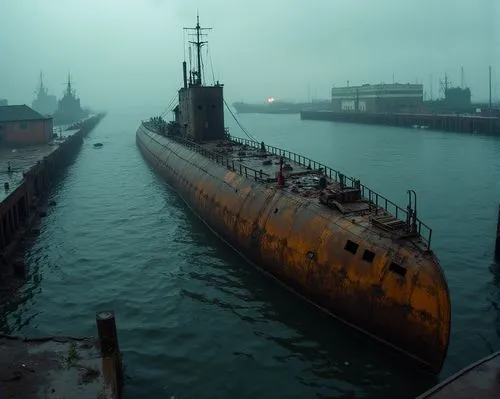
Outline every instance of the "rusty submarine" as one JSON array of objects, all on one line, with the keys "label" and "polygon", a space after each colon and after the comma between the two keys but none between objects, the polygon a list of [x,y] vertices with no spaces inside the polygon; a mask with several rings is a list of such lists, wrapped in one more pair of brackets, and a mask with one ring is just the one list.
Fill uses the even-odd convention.
[{"label": "rusty submarine", "polygon": [[158,115],[140,123],[136,133],[136,144],[145,161],[172,187],[192,211],[217,235],[261,270],[309,302],[339,320],[409,357],[432,373],[439,373],[448,349],[451,324],[451,303],[446,277],[431,247],[432,230],[417,217],[416,192],[408,189],[408,205],[403,208],[351,177],[302,155],[247,138],[232,137],[224,122],[224,104],[232,114],[223,97],[223,85],[217,81],[210,85],[203,81],[201,50],[205,34],[198,17],[195,28],[189,28],[195,53],[188,72],[186,59],[182,63],[182,85],[178,91],[178,102],[173,109],[174,119],[168,122]]}]

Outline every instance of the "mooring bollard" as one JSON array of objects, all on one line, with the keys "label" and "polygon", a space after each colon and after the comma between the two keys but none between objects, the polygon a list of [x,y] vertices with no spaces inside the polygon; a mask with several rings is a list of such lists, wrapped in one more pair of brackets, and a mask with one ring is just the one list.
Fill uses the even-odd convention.
[{"label": "mooring bollard", "polygon": [[118,341],[115,318],[113,311],[101,311],[96,313],[96,320],[100,344],[100,348],[102,356],[110,356],[115,354],[119,354],[119,348]]},{"label": "mooring bollard", "polygon": [[498,213],[497,224],[496,240],[495,251],[495,259],[500,262],[500,203],[499,205]]},{"label": "mooring bollard", "polygon": [[117,332],[114,311],[99,311],[96,315],[96,321],[100,346],[101,356],[104,358],[112,358],[115,365],[116,379],[118,394],[120,398],[124,379],[123,376],[123,368],[120,349],[119,348]]}]

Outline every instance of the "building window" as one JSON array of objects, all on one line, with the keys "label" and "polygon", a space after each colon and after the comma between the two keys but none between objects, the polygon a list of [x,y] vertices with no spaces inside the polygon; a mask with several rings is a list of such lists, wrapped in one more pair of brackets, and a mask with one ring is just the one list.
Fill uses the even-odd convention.
[{"label": "building window", "polygon": [[19,126],[21,129],[27,129],[27,123],[20,123]]}]

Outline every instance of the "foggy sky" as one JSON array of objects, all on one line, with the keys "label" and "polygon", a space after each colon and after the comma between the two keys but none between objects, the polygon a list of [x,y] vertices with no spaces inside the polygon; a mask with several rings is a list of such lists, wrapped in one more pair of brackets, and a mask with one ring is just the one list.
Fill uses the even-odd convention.
[{"label": "foggy sky", "polygon": [[500,99],[500,0],[186,0],[0,0],[0,98],[7,98],[10,104],[21,103],[31,104],[41,69],[50,93],[61,96],[68,71],[72,74],[75,88],[84,106],[111,109],[133,106],[166,106],[182,83],[183,28],[196,25],[196,13],[199,9],[201,25],[213,28],[208,37],[210,58],[205,58],[205,78],[212,84],[211,57],[214,77],[224,83],[226,101],[262,101],[269,96],[292,100],[307,100],[308,96],[328,99],[332,85],[375,83],[408,82],[423,83],[428,94],[432,75],[434,99],[439,93],[438,83],[446,71],[453,84],[461,84],[460,67],[464,68],[465,83],[471,88],[474,101],[488,101],[488,65],[493,66],[494,98]]}]

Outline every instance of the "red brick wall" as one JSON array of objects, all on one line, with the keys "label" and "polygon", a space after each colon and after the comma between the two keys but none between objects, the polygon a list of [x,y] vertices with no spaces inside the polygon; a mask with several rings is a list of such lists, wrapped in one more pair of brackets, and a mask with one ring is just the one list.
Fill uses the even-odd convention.
[{"label": "red brick wall", "polygon": [[19,122],[9,122],[0,124],[0,133],[1,139],[0,143],[15,145],[43,144],[48,142],[52,133],[53,123],[51,118],[46,120],[29,121]]}]

